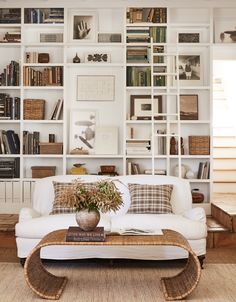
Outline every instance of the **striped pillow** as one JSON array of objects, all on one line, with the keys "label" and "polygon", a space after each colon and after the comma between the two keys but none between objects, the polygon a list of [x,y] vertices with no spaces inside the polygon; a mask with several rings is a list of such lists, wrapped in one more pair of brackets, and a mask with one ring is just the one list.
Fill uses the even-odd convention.
[{"label": "striped pillow", "polygon": [[[75,183],[73,182],[66,183],[53,181],[54,191],[55,196],[54,197],[53,208],[50,214],[57,214],[74,213],[76,212],[76,208],[72,206],[69,205],[74,203],[72,199],[71,201],[72,196],[68,193],[75,190]],[[94,183],[82,183],[85,185],[86,189],[91,189],[94,185]]]},{"label": "striped pillow", "polygon": [[134,213],[139,214],[143,213],[158,214],[165,214],[172,212],[171,202],[170,204],[171,194],[173,189],[173,185],[157,185],[135,184],[128,184],[129,189],[131,197],[131,204],[128,213]]}]

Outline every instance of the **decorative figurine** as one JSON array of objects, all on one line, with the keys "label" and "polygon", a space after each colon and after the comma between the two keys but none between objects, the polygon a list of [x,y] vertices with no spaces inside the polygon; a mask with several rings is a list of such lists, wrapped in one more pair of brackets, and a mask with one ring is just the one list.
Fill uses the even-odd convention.
[{"label": "decorative figurine", "polygon": [[176,155],[177,154],[176,141],[175,137],[173,135],[170,140],[170,155]]},{"label": "decorative figurine", "polygon": [[77,54],[76,52],[76,55],[73,59],[73,63],[80,63],[80,59]]}]

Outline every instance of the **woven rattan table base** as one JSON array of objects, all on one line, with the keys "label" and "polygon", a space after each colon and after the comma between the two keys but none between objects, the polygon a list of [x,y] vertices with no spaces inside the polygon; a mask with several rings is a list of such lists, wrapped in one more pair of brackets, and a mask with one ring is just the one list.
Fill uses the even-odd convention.
[{"label": "woven rattan table base", "polygon": [[40,251],[43,247],[55,245],[65,245],[69,246],[78,245],[84,245],[94,246],[98,245],[107,246],[136,246],[140,245],[145,246],[176,246],[185,249],[189,254],[187,263],[183,270],[175,276],[161,279],[164,295],[166,300],[175,300],[182,299],[189,295],[195,288],[200,280],[201,270],[200,264],[198,258],[192,250],[187,240],[180,233],[170,230],[163,230],[163,235],[149,236],[127,236],[113,235],[107,236],[105,242],[66,242],[65,239],[67,230],[59,230],[50,233],[44,237],[28,256],[24,267],[25,277],[30,288],[39,296],[43,298],[55,300],[59,299],[67,282],[67,277],[58,277],[48,272],[43,265],[40,258]]}]

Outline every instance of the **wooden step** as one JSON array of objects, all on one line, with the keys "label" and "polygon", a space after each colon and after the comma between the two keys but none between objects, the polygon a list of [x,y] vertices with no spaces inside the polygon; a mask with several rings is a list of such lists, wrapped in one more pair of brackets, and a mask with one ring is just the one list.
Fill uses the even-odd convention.
[{"label": "wooden step", "polygon": [[220,201],[211,203],[211,213],[213,218],[214,218],[221,224],[225,227],[231,232],[236,232],[236,200],[232,200],[234,201]]},{"label": "wooden step", "polygon": [[213,181],[216,182],[216,181],[223,182],[236,182],[236,170],[234,169],[214,169],[213,177]]},{"label": "wooden step", "polygon": [[230,147],[218,147],[213,149],[213,158],[235,158],[236,156],[236,147],[228,148]]},{"label": "wooden step", "polygon": [[213,182],[213,192],[216,193],[228,193],[235,194],[236,192],[236,183],[234,182],[224,182],[226,183],[222,182]]}]

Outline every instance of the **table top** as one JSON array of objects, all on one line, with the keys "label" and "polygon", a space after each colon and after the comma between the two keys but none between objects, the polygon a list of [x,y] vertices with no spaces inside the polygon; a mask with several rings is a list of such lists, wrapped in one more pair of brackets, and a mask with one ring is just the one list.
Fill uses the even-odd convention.
[{"label": "table top", "polygon": [[48,234],[43,238],[39,244],[42,246],[53,245],[72,245],[95,246],[129,246],[138,245],[142,246],[167,245],[172,245],[182,247],[186,249],[191,249],[187,239],[177,232],[172,230],[162,230],[163,234],[164,235],[123,235],[107,234],[105,241],[101,242],[67,242],[66,237],[67,229],[62,229],[60,230],[54,231]]}]

